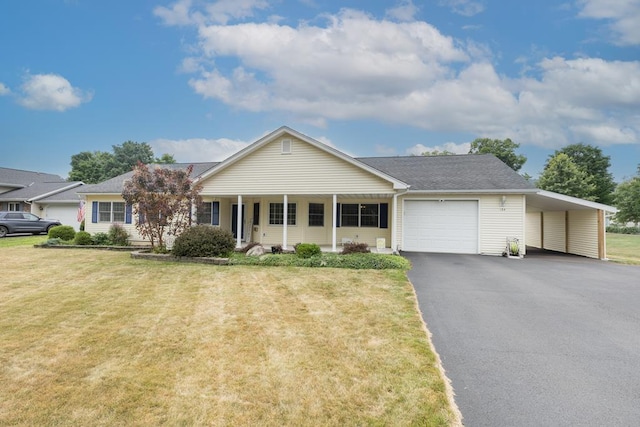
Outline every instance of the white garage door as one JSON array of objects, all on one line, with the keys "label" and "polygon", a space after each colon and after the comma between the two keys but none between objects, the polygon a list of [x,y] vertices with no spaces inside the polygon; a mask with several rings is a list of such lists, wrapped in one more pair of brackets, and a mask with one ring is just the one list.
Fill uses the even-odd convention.
[{"label": "white garage door", "polygon": [[47,218],[57,219],[64,225],[68,225],[73,227],[78,232],[80,224],[77,220],[77,214],[78,204],[60,204],[58,205],[51,205],[47,206],[44,213]]},{"label": "white garage door", "polygon": [[403,247],[405,251],[460,253],[478,253],[478,202],[465,200],[421,201],[407,200],[404,204],[404,234]]}]

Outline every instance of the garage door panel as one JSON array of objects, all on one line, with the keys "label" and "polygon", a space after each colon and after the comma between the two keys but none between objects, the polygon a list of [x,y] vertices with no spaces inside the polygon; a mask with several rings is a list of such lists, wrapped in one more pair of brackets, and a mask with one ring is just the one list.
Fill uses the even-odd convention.
[{"label": "garage door panel", "polygon": [[441,252],[456,253],[478,253],[478,201],[451,200],[441,201],[413,201],[409,200],[405,202],[403,248],[407,251]]}]

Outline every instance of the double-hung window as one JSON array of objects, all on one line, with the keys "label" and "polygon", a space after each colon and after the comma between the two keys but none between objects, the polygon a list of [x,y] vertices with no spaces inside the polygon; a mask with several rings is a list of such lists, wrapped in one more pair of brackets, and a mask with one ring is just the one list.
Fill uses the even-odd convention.
[{"label": "double-hung window", "polygon": [[99,202],[98,207],[98,218],[99,222],[108,222],[113,223],[118,222],[125,223],[125,202]]},{"label": "double-hung window", "polygon": [[213,202],[204,202],[198,207],[197,212],[197,224],[219,225],[219,221],[220,213],[219,215],[220,201],[215,201]]},{"label": "double-hung window", "polygon": [[[284,225],[284,203],[269,203],[269,225]],[[287,225],[296,225],[296,203],[288,203],[287,208]]]},{"label": "double-hung window", "polygon": [[324,226],[324,204],[318,203],[309,203],[309,226],[317,226],[321,227]]},{"label": "double-hung window", "polygon": [[342,227],[379,227],[379,204],[341,204],[340,221]]}]

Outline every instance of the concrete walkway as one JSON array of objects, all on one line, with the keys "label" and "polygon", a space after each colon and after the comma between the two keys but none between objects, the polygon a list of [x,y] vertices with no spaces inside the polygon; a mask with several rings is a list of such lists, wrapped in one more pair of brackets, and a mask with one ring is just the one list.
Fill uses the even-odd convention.
[{"label": "concrete walkway", "polygon": [[620,265],[572,256],[532,256],[521,260],[474,255],[427,254],[404,253],[414,265],[408,276],[415,287],[421,310],[452,386],[466,426],[630,426],[640,425],[640,267]]}]

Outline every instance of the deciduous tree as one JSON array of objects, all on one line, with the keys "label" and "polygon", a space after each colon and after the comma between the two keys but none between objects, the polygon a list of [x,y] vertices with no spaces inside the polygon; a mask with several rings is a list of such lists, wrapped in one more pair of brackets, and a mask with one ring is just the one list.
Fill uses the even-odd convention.
[{"label": "deciduous tree", "polygon": [[132,210],[137,219],[135,225],[140,235],[148,239],[155,250],[165,250],[165,235],[177,236],[190,226],[193,209],[201,203],[200,191],[202,186],[194,183],[190,176],[193,169],[193,165],[183,169],[164,168],[159,166],[150,168],[142,163],[138,163],[131,179],[125,182],[122,196],[127,203],[133,206]]},{"label": "deciduous tree", "polygon": [[167,164],[176,162],[172,155],[164,154],[159,158],[155,158],[152,150],[149,144],[130,141],[126,141],[122,145],[112,145],[113,153],[99,151],[91,152],[83,152],[73,155],[71,159],[71,170],[69,174],[69,180],[82,181],[88,184],[94,184],[117,176],[131,171],[135,167],[138,162],[148,164],[153,162]]},{"label": "deciduous tree", "polygon": [[602,150],[598,147],[582,143],[566,145],[562,149],[555,151],[554,156],[560,153],[563,153],[569,156],[577,167],[586,173],[594,187],[590,195],[589,199],[600,203],[609,204],[613,203],[613,195],[616,185],[612,175],[609,171],[610,163],[610,157],[603,155]]},{"label": "deciduous tree", "polygon": [[508,138],[504,140],[484,138],[477,138],[472,143],[468,154],[493,154],[517,172],[521,169],[527,159],[524,155],[519,155],[514,152],[520,145]]},{"label": "deciduous tree", "polygon": [[640,223],[640,166],[639,164],[637,176],[625,181],[617,186],[614,195],[615,204],[619,211],[618,212],[615,217],[617,222],[622,223],[632,222],[636,224]]},{"label": "deciduous tree", "polygon": [[541,189],[559,193],[588,200],[593,200],[595,196],[593,194],[595,187],[587,173],[578,167],[568,155],[564,153],[559,153],[550,158],[536,185]]}]

